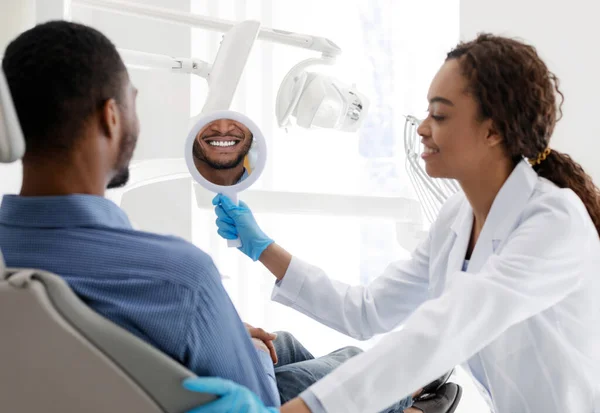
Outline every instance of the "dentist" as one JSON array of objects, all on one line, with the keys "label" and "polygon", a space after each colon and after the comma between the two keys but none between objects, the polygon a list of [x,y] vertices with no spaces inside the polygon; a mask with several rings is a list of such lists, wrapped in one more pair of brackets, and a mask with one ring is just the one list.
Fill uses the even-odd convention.
[{"label": "dentist", "polygon": [[[352,286],[330,279],[322,270],[288,253],[263,233],[245,203],[237,206],[224,196],[215,197],[218,231],[225,239],[242,238],[242,251],[254,260],[260,260],[277,278],[272,298],[352,337],[362,339],[389,332],[402,323],[404,329],[388,334],[372,349],[351,359],[279,410],[286,413],[316,412],[377,413],[460,363],[472,376],[494,413],[591,413],[600,411],[600,192],[580,166],[567,155],[550,148],[550,139],[561,112],[562,97],[556,76],[550,72],[533,47],[512,39],[485,34],[452,50],[428,89],[429,114],[418,129],[426,149],[423,156],[429,176],[456,179],[464,190],[447,201],[424,242],[416,250],[410,260],[392,263],[385,272],[367,286]],[[270,412],[244,388],[214,378],[185,381],[187,389],[218,393],[223,397],[196,412]]]}]

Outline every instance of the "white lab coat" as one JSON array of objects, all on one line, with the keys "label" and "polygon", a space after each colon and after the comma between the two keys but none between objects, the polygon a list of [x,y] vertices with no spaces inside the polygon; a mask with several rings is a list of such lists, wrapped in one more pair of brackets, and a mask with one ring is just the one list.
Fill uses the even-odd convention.
[{"label": "white lab coat", "polygon": [[472,255],[467,272],[461,271],[473,223],[472,209],[462,192],[449,200],[432,227],[427,240],[416,249],[411,260],[394,263],[368,286],[351,286],[331,279],[321,270],[294,257],[282,282],[274,288],[272,298],[303,313],[336,330],[358,339],[368,339],[374,335],[389,332],[403,323],[403,329],[389,334],[370,350],[350,360],[310,388],[328,412],[353,413],[378,412],[461,363],[470,372],[469,366],[478,363],[485,374],[484,384],[490,391],[480,386],[492,410],[498,413],[600,413],[600,242],[598,234],[580,199],[571,190],[559,188],[537,175],[524,160],[515,169],[496,197]]}]

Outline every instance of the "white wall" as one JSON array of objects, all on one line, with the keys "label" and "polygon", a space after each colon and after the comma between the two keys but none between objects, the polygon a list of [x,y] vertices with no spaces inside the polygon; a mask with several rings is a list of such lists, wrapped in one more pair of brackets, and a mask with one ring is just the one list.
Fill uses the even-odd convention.
[{"label": "white wall", "polygon": [[558,125],[553,138],[552,145],[574,157],[594,179],[595,183],[600,185],[600,162],[597,161],[600,148],[599,95],[598,69],[600,65],[600,52],[598,46],[600,35],[600,26],[597,21],[597,17],[600,13],[600,3],[588,0],[571,0],[567,1],[545,0],[461,0],[460,13],[460,27],[461,39],[466,40],[474,37],[478,32],[485,31],[519,37],[533,44],[549,66],[561,80],[561,89],[565,95],[564,116]]},{"label": "white wall", "polygon": [[35,5],[34,0],[28,0],[12,1],[4,0],[0,2],[0,56],[1,56],[8,43],[21,32],[26,28],[30,27],[34,24],[35,18]]}]

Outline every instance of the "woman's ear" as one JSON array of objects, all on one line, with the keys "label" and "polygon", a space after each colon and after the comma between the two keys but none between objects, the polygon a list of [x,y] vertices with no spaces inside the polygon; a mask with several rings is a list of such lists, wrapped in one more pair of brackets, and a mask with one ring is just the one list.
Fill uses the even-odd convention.
[{"label": "woman's ear", "polygon": [[486,136],[486,140],[487,144],[491,147],[497,146],[499,144],[503,142],[503,137],[499,133],[492,120],[493,119],[488,119],[484,121],[485,123],[485,130],[487,131]]}]

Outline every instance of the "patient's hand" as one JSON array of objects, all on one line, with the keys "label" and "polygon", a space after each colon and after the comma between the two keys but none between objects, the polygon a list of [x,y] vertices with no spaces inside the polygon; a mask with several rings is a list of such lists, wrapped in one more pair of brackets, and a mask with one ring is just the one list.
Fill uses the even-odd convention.
[{"label": "patient's hand", "polygon": [[270,353],[270,350],[262,340],[255,338],[251,338],[251,340],[256,348],[261,351],[263,351],[268,354]]},{"label": "patient's hand", "polygon": [[274,364],[277,364],[278,360],[273,341],[277,336],[276,334],[266,332],[261,328],[257,328],[250,325],[246,323],[244,323],[249,333],[256,348],[262,351],[264,351],[270,354]]}]

